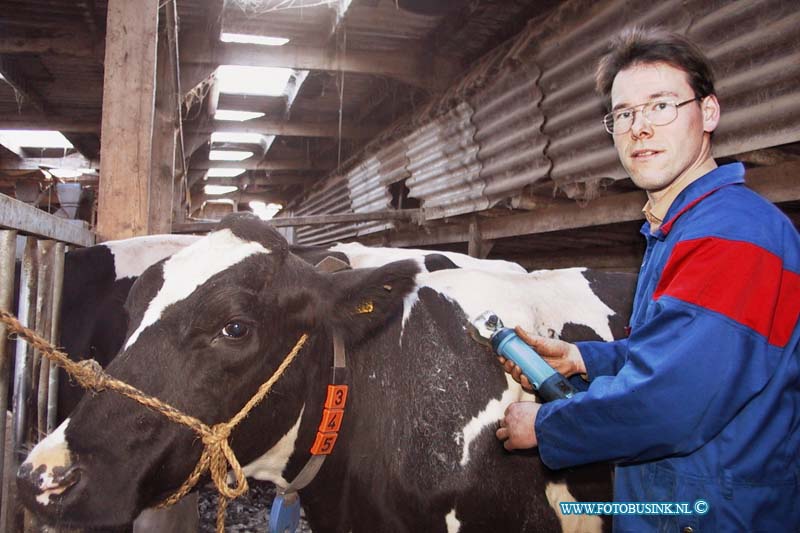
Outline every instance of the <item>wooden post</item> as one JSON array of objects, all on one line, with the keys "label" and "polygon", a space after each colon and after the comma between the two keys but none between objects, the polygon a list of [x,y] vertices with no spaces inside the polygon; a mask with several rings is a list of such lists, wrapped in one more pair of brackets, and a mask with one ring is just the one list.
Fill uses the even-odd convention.
[{"label": "wooden post", "polygon": [[485,259],[489,254],[494,244],[493,241],[484,240],[481,235],[481,234],[477,219],[473,219],[469,225],[468,255],[480,259]]},{"label": "wooden post", "polygon": [[[150,234],[171,232],[173,204],[173,192],[177,130],[177,106],[174,57],[168,44],[167,34],[172,28],[164,28],[158,39],[156,89],[152,144],[152,165],[150,186],[149,224],[148,229]],[[173,5],[168,5],[166,9],[172,9]]]},{"label": "wooden post", "polygon": [[154,97],[158,11],[159,0],[109,0],[107,23],[101,143],[101,177],[100,182],[97,233],[100,241],[148,234],[150,197],[150,178],[152,165],[151,148],[154,114]]}]

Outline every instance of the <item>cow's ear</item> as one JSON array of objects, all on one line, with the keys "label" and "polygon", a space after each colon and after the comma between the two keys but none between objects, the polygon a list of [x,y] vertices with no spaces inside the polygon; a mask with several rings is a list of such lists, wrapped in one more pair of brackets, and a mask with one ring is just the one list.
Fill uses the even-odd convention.
[{"label": "cow's ear", "polygon": [[336,292],[334,308],[330,318],[331,325],[344,334],[348,342],[358,342],[372,331],[384,325],[393,317],[402,312],[405,297],[416,288],[415,275],[420,272],[417,263],[411,259],[388,264],[379,268],[346,270],[329,275]]}]

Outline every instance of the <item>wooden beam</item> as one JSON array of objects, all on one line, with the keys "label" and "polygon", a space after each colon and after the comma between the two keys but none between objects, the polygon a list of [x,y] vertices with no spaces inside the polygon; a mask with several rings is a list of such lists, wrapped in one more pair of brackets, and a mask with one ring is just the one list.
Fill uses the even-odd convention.
[{"label": "wooden beam", "polygon": [[63,132],[64,137],[68,140],[79,153],[88,159],[93,160],[99,159],[100,151],[100,144],[99,135],[91,134],[85,134],[70,132]]},{"label": "wooden beam", "polygon": [[0,169],[7,170],[33,170],[43,168],[45,169],[52,168],[77,169],[82,168],[98,168],[101,164],[96,160],[90,160],[78,153],[74,153],[67,156],[58,158],[26,158],[15,161],[10,161],[6,160],[0,161]]},{"label": "wooden beam", "polygon": [[177,126],[177,82],[174,56],[168,42],[167,32],[172,31],[171,20],[172,5],[166,5],[167,23],[158,34],[157,55],[156,88],[152,139],[150,184],[148,233],[158,234],[171,233],[175,168],[178,135]]},{"label": "wooden beam", "polygon": [[283,195],[279,193],[261,192],[251,192],[238,190],[228,193],[217,195],[209,195],[204,192],[199,193],[193,197],[193,205],[200,205],[204,202],[212,200],[233,200],[238,204],[242,204],[254,201],[262,201],[266,203],[277,203],[282,204],[286,202],[287,198]]},{"label": "wooden beam", "polygon": [[303,69],[302,71],[297,71],[290,79],[285,90],[286,99],[283,116],[284,120],[289,120],[292,107],[303,84],[311,72]]},{"label": "wooden beam", "polygon": [[359,50],[349,50],[345,53],[340,53],[334,49],[287,45],[272,47],[238,43],[219,43],[213,50],[208,47],[199,47],[191,50],[183,57],[183,62],[189,64],[218,64],[290,68],[300,70],[319,70],[380,75],[399,79],[412,85],[427,88],[439,88],[444,77],[439,74],[420,75],[421,72],[430,72],[425,59],[413,55],[394,52],[379,52]]},{"label": "wooden beam", "polygon": [[206,174],[206,170],[189,170],[187,179],[186,183],[189,191],[193,190],[197,184],[201,182]]},{"label": "wooden beam", "polygon": [[523,214],[496,218],[482,222],[482,235],[489,240],[509,237],[623,222],[643,219],[642,208],[646,201],[646,195],[642,190],[629,193],[617,194],[595,199],[582,208],[578,203],[549,207]]},{"label": "wooden beam", "polygon": [[100,133],[100,123],[91,121],[72,119],[60,117],[26,114],[22,115],[12,114],[10,115],[0,115],[0,129],[33,130],[47,129],[65,132],[82,133]]},{"label": "wooden beam", "polygon": [[751,163],[757,165],[772,166],[791,161],[796,161],[800,160],[800,155],[794,154],[790,152],[784,151],[779,148],[767,148],[758,150],[736,154],[734,159],[746,163]]},{"label": "wooden beam", "polygon": [[[637,220],[644,218],[641,211],[646,199],[646,194],[642,191],[612,195],[594,200],[584,207],[580,207],[577,203],[547,207],[527,213],[481,220],[480,226],[482,239],[490,240],[569,229]],[[398,247],[423,246],[459,242],[468,242],[470,237],[468,224],[451,223],[439,225],[426,225],[424,231],[390,233],[385,237],[386,245]]]},{"label": "wooden beam", "polygon": [[287,160],[271,160],[253,161],[249,160],[241,161],[200,161],[191,163],[191,169],[196,170],[215,168],[243,168],[247,170],[326,170],[335,166],[335,163],[331,161],[317,161],[313,162],[305,160],[295,159]]},{"label": "wooden beam", "polygon": [[0,74],[2,74],[8,84],[11,85],[21,98],[28,102],[33,109],[40,114],[45,114],[50,110],[44,100],[33,87],[31,87],[28,81],[18,70],[14,62],[0,56]]},{"label": "wooden beam", "polygon": [[93,46],[89,40],[71,37],[22,38],[24,37],[0,37],[0,55],[23,54],[49,54],[84,58],[93,57],[102,61],[104,54],[104,45]]},{"label": "wooden beam", "polygon": [[26,156],[18,146],[10,145],[0,145],[0,167],[2,169],[3,161],[10,159],[11,161],[18,162],[22,160]]},{"label": "wooden beam", "polygon": [[258,187],[267,186],[307,185],[319,179],[315,176],[297,175],[279,175],[281,174],[262,177],[255,177],[243,175],[231,178],[220,178],[208,177],[204,182],[205,184],[216,185],[254,186]]},{"label": "wooden beam", "polygon": [[213,131],[210,125],[213,121],[205,112],[205,107],[201,103],[198,108],[200,113],[193,114],[193,118],[189,121],[183,122],[184,136],[184,154],[188,163],[195,152],[209,143],[210,132]]},{"label": "wooden beam", "polygon": [[82,226],[72,221],[67,221],[36,208],[2,194],[0,194],[0,227],[16,229],[23,233],[43,237],[81,246],[92,246],[95,241],[94,235],[88,229],[84,222]]},{"label": "wooden beam", "polygon": [[[380,211],[365,213],[353,213],[322,215],[286,217],[271,219],[270,224],[275,227],[287,227],[359,222],[382,220],[402,220],[415,222],[419,220],[422,212],[418,209],[400,210]],[[180,233],[189,233],[207,231],[215,224],[212,223],[192,223],[173,226],[173,232]]]},{"label": "wooden beam", "polygon": [[475,217],[469,224],[468,255],[475,258],[484,259],[488,256],[494,244],[494,241],[488,241],[482,238],[477,217]]},{"label": "wooden beam", "polygon": [[180,82],[182,90],[184,94],[184,98],[188,98],[192,97],[192,92],[213,75],[218,65],[193,65],[181,64],[180,75]]},{"label": "wooden beam", "polygon": [[180,58],[180,87],[186,98],[190,98],[197,87],[209,78],[216,70],[218,64],[204,65],[192,65],[182,60],[188,51],[198,47],[205,49],[213,48],[219,41],[225,0],[207,0],[204,2],[206,10],[205,23],[199,26],[205,29],[201,31],[191,32],[180,31],[179,36],[179,42],[178,47],[181,51]]},{"label": "wooden beam", "polygon": [[101,241],[124,238],[148,234],[150,202],[151,145],[153,128],[158,12],[159,0],[143,0],[135,3],[125,0],[109,0],[106,40],[101,157],[101,177],[99,191],[97,232]]},{"label": "wooden beam", "polygon": [[[268,135],[314,137],[339,137],[340,133],[338,123],[334,122],[326,123],[277,120],[261,118],[240,122],[215,120],[206,125],[200,130],[192,130],[196,133],[200,131],[211,132],[215,131],[243,133],[258,133]],[[374,138],[383,128],[375,126],[358,126],[352,123],[343,123],[341,134],[342,138],[369,139]]]},{"label": "wooden beam", "polygon": [[[69,183],[77,183],[88,186],[97,186],[99,183],[99,176],[96,174],[86,173],[73,178],[64,179],[58,181],[63,181]],[[30,174],[26,174],[18,176],[0,174],[0,186],[12,188],[16,186],[19,182],[29,181],[32,177]],[[43,179],[42,176],[35,176],[35,179]]]}]

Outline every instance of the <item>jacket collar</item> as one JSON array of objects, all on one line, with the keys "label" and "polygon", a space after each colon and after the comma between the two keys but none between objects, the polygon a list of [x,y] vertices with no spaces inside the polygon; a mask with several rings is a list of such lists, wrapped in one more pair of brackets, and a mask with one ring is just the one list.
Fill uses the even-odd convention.
[{"label": "jacket collar", "polygon": [[[699,179],[689,184],[676,198],[669,208],[663,224],[652,236],[662,240],[668,235],[677,219],[704,199],[723,187],[738,184],[743,184],[745,169],[742,163],[737,162],[720,166],[709,172]],[[650,236],[650,223],[646,221],[640,231],[646,236]]]}]

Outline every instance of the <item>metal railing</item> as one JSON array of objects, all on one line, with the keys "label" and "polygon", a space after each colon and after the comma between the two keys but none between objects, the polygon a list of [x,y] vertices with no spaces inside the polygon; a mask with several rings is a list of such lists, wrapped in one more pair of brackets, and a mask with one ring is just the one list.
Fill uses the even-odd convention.
[{"label": "metal railing", "polygon": [[[0,308],[13,311],[22,323],[53,343],[58,343],[65,254],[67,245],[87,246],[94,243],[94,235],[87,228],[48,214],[4,195],[0,195]],[[0,426],[0,503],[0,532],[24,531],[30,521],[23,519],[23,512],[17,502],[14,479],[20,461],[32,446],[55,428],[57,421],[58,369],[24,341],[15,343],[7,337],[5,324],[0,324],[0,403],[7,418]],[[16,260],[17,238],[25,236],[25,243],[18,269]],[[12,390],[10,406],[8,399]]]}]

